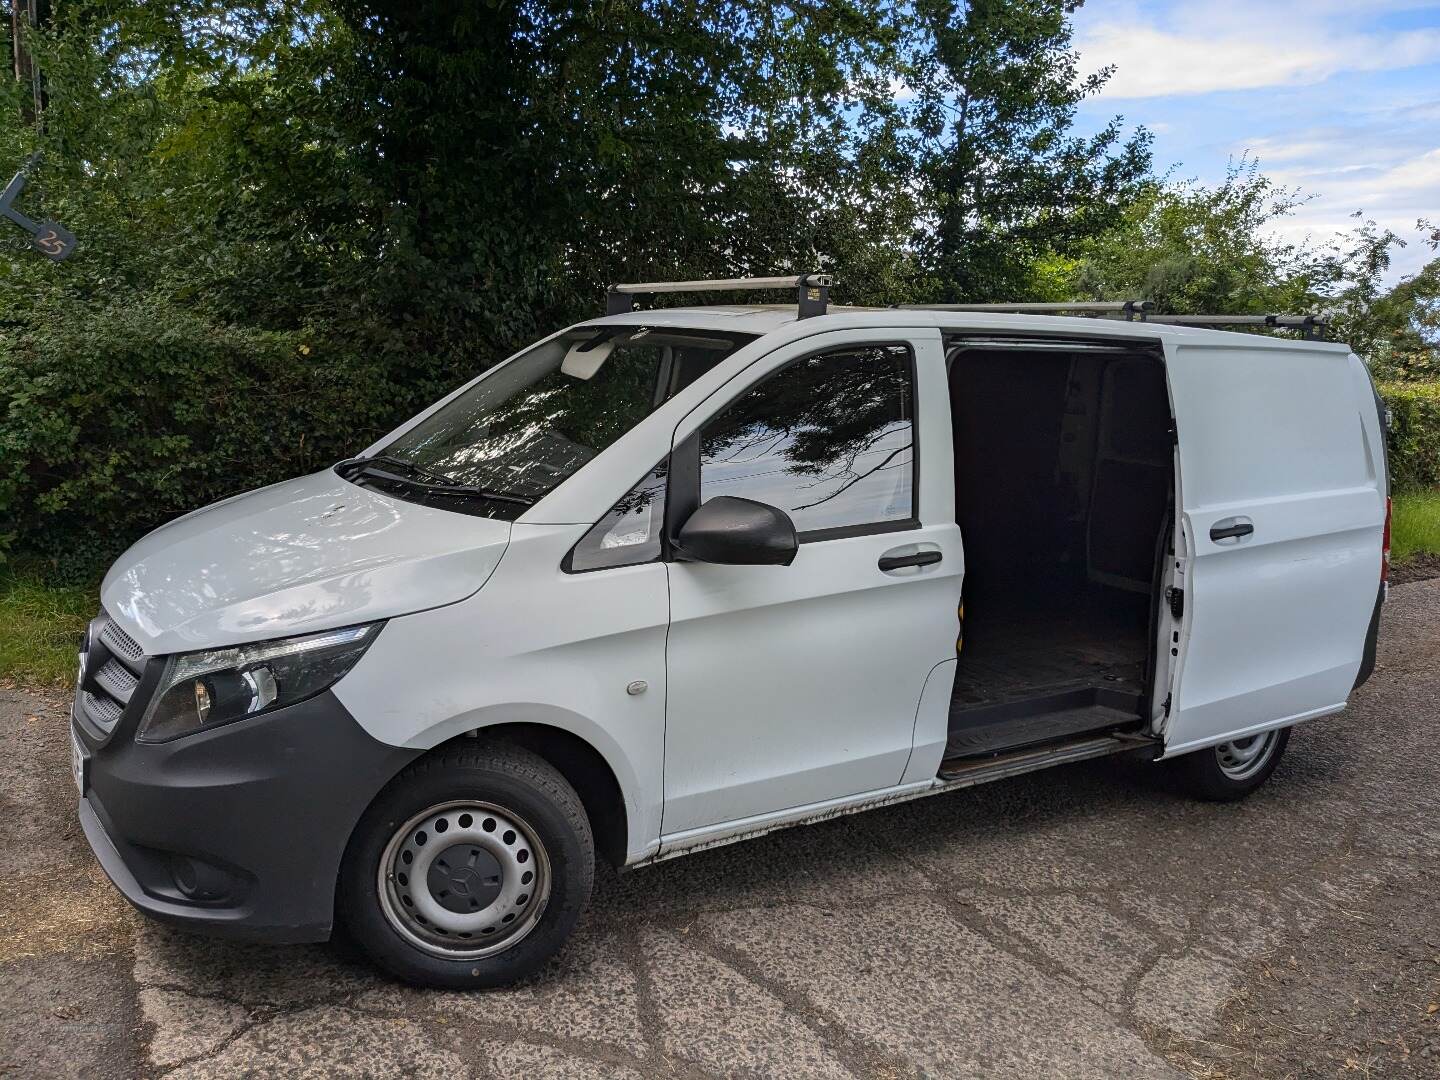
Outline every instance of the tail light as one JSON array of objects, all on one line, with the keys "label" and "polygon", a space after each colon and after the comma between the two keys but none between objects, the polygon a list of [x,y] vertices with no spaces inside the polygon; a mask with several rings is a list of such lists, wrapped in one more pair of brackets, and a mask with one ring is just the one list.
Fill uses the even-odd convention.
[{"label": "tail light", "polygon": [[1380,579],[1382,583],[1387,583],[1390,569],[1391,531],[1393,504],[1391,498],[1387,497],[1382,544],[1381,571]]}]

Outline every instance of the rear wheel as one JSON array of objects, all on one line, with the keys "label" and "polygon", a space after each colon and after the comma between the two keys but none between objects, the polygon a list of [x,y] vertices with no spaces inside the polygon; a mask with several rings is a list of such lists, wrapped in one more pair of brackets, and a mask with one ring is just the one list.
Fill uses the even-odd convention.
[{"label": "rear wheel", "polygon": [[1174,760],[1173,767],[1178,776],[1193,795],[1209,801],[1235,801],[1245,797],[1264,783],[1275,770],[1290,738],[1290,728],[1284,728],[1261,733],[1190,753]]},{"label": "rear wheel", "polygon": [[582,802],[562,775],[540,757],[520,748],[498,745],[450,749],[412,765],[393,781],[364,815],[349,845],[341,874],[338,911],[346,930],[377,965],[400,978],[419,985],[455,989],[495,987],[511,983],[538,970],[565,942],[587,904],[593,880],[593,840]]}]

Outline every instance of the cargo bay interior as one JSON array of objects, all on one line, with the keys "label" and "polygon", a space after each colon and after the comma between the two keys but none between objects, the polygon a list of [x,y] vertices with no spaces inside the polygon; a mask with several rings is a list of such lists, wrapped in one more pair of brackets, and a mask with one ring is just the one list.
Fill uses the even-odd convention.
[{"label": "cargo bay interior", "polygon": [[1173,504],[1173,430],[1162,360],[1154,353],[1121,346],[971,339],[947,342],[956,467],[956,506],[966,557],[959,657],[950,713],[946,765],[1098,731],[1138,729],[1148,711],[1147,692],[1160,557],[1169,549]]}]

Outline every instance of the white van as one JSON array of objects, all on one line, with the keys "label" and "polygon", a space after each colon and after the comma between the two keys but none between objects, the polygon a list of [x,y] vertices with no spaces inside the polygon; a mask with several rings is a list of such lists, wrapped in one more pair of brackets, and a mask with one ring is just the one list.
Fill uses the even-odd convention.
[{"label": "white van", "polygon": [[[1126,304],[1122,320],[965,309],[826,309],[825,277],[617,286],[609,315],[566,329],[489,370],[346,462],[191,513],[143,538],[110,569],[81,657],[72,725],[82,827],[110,879],[143,912],[184,926],[273,942],[325,940],[337,919],[381,968],[419,985],[499,986],[534,972],[561,947],[588,903],[596,855],[627,868],[798,824],[1105,754],[1143,752],[1205,798],[1238,799],[1269,777],[1296,722],[1338,711],[1371,669],[1386,574],[1388,505],[1382,414],[1365,367],[1343,344],[1175,326]],[[720,306],[631,311],[636,294],[779,285],[798,289],[798,307]]]}]

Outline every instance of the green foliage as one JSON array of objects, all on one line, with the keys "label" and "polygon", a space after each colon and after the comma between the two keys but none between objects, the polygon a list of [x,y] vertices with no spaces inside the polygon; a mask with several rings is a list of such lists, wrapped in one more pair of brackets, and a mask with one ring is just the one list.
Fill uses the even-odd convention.
[{"label": "green foliage", "polygon": [[1391,560],[1398,564],[1420,555],[1440,556],[1440,490],[1401,493],[1395,497],[1393,510],[1391,544]]},{"label": "green foliage", "polygon": [[1093,300],[1142,298],[1154,301],[1158,313],[1240,313],[1312,310],[1317,287],[1334,272],[1308,250],[1271,239],[1269,228],[1304,201],[1297,193],[1278,188],[1260,172],[1257,161],[1243,158],[1230,164],[1225,181],[1213,188],[1192,182],[1170,183],[1158,178],[1147,183],[1138,198],[1126,207],[1119,225],[1084,245],[1070,271],[1069,290],[1072,296]]},{"label": "green foliage", "polygon": [[0,635],[0,679],[13,679],[28,685],[67,685],[75,678],[76,656],[87,622],[94,614],[96,602],[92,589],[48,585],[32,573],[0,572],[0,624],[5,630]]},{"label": "green foliage", "polygon": [[1440,259],[1436,259],[1388,291],[1375,290],[1373,297],[1343,295],[1338,329],[1359,353],[1367,357],[1376,376],[1388,380],[1440,382]]},{"label": "green foliage", "polygon": [[[1360,218],[1353,230],[1320,247],[1289,244],[1274,237],[1275,227],[1307,200],[1297,192],[1277,187],[1250,158],[1231,163],[1225,181],[1215,187],[1156,179],[1146,184],[1116,227],[1080,245],[1076,258],[1050,257],[1036,262],[1037,278],[1049,299],[1150,299],[1161,314],[1322,312],[1331,320],[1331,338],[1349,343],[1381,379],[1440,379],[1440,259],[1388,290],[1382,285],[1395,249],[1406,243],[1399,235]],[[1416,223],[1428,247],[1440,248],[1440,231],[1423,221]]]},{"label": "green foliage", "polygon": [[1078,104],[1101,90],[1112,69],[1080,74],[1068,17],[1079,4],[1066,0],[921,0],[914,5],[920,34],[905,80],[916,96],[912,113],[915,183],[918,192],[917,289],[926,298],[949,301],[983,301],[1043,298],[1044,282],[1036,277],[1037,260],[1073,252],[1077,245],[1110,230],[1149,174],[1151,136],[1142,130],[1124,139],[1120,117],[1087,139],[1070,132]]},{"label": "green foliage", "polygon": [[[811,269],[825,254],[845,263],[852,296],[898,281],[904,230],[886,210],[898,120],[888,80],[898,32],[890,6],[859,0],[815,6],[741,0],[698,6],[686,0],[460,5],[432,1],[403,5],[287,0],[218,5],[211,0],[76,0],[25,40],[46,75],[45,130],[7,124],[0,131],[0,166],[45,151],[22,208],[64,222],[81,240],[76,255],[60,266],[36,258],[19,229],[0,230],[0,535],[70,576],[98,568],[138,534],[185,509],[335,460],[506,353],[565,323],[596,313],[608,281]],[[20,100],[3,79],[5,108]]]},{"label": "green foliage", "polygon": [[1407,381],[1380,383],[1379,390],[1390,412],[1389,460],[1393,490],[1398,491],[1440,487],[1440,381],[1428,382]]},{"label": "green foliage", "polygon": [[375,429],[390,409],[375,388],[387,385],[385,368],[345,352],[333,357],[326,345],[299,331],[283,332],[224,325],[177,304],[141,294],[132,303],[102,302],[64,310],[37,308],[33,322],[10,336],[0,356],[0,383],[7,387],[6,411],[0,418],[0,481],[13,492],[13,512],[28,528],[25,547],[63,577],[82,577],[114,550],[116,539],[133,536],[137,524],[160,521],[243,488],[259,486],[334,460],[356,431]]},{"label": "green foliage", "polygon": [[[840,273],[837,302],[1151,296],[1171,311],[1326,309],[1384,378],[1416,382],[1437,376],[1437,265],[1390,291],[1379,286],[1397,238],[1365,222],[1343,245],[1317,252],[1263,239],[1299,196],[1275,189],[1246,161],[1217,189],[1147,180],[1148,137],[1112,123],[1090,139],[1072,134],[1076,106],[1103,86],[1108,70],[1082,75],[1070,39],[1071,0],[793,3],[773,0],[636,0],[386,4],[367,0],[71,0],[23,39],[45,76],[44,125],[0,124],[0,177],[43,150],[20,209],[65,223],[80,239],[76,254],[58,266],[36,256],[22,231],[0,222],[0,550],[40,560],[49,575],[86,579],[144,530],[200,504],[335,461],[512,350],[597,310],[609,281],[799,271],[826,262]],[[0,77],[0,114],[23,117],[30,89]],[[1430,475],[1431,465],[1397,450],[1397,474]]]}]

